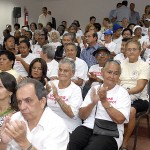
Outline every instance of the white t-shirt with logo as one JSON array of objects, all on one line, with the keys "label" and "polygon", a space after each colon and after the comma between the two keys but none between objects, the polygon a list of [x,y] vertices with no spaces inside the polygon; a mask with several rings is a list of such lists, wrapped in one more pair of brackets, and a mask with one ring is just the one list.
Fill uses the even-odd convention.
[{"label": "white t-shirt with logo", "polygon": [[[66,104],[70,106],[72,111],[74,115],[74,118],[70,118],[66,113],[64,113],[60,106],[55,100],[55,99],[53,95],[53,91],[50,92],[47,96],[47,105],[58,115],[63,119],[67,126],[70,133],[73,133],[71,132],[75,130],[74,129],[80,125],[81,125],[81,120],[78,115],[79,109],[83,100],[82,97],[81,88],[74,83],[72,81],[71,83],[67,88],[63,89],[59,89],[58,85],[59,81],[60,80],[54,80],[52,81],[57,89],[58,93],[58,94]],[[50,80],[48,83],[50,84]]]},{"label": "white t-shirt with logo", "polygon": [[[122,87],[118,85],[117,84],[114,88],[108,91],[107,92],[107,100],[112,106],[123,114],[126,120],[125,121],[126,124],[129,120],[130,110],[131,106],[131,102],[130,97],[127,91]],[[84,119],[84,123],[82,125],[87,127],[91,129],[95,128],[94,127],[95,118],[112,121],[112,120],[103,106],[102,105],[100,100],[98,103],[98,104],[96,116],[95,117],[96,106],[93,109],[91,113],[85,121]],[[124,128],[124,124],[117,124],[117,125],[119,132],[119,138],[115,138],[116,142],[117,140],[118,147],[120,147],[122,143],[123,139]],[[90,89],[84,100],[80,108],[88,106],[92,101],[90,95],[91,90]],[[98,86],[93,87],[97,90],[97,88],[100,86],[96,85]]]},{"label": "white t-shirt with logo", "polygon": [[[150,68],[148,64],[149,63],[144,62],[142,59],[138,59],[138,61],[134,63],[129,63],[129,59],[127,58],[121,62],[121,71],[122,69],[120,79],[121,82],[120,85],[122,86],[126,89],[135,87],[137,85],[137,81],[140,79],[144,79],[149,80],[150,76]],[[130,95],[132,100],[135,101],[133,100],[140,99],[147,100],[148,96],[147,98],[147,87],[146,85],[142,92],[132,95]],[[146,94],[141,94],[144,93]]]}]

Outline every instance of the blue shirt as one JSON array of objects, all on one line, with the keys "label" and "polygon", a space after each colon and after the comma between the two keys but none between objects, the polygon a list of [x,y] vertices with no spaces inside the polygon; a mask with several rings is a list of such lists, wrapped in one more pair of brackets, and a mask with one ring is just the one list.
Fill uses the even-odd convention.
[{"label": "blue shirt", "polygon": [[98,64],[97,63],[96,59],[93,55],[93,52],[97,50],[97,48],[101,47],[100,46],[97,42],[95,45],[91,47],[87,47],[86,49],[83,49],[80,55],[81,60],[82,58],[87,64],[89,69],[92,65]]}]

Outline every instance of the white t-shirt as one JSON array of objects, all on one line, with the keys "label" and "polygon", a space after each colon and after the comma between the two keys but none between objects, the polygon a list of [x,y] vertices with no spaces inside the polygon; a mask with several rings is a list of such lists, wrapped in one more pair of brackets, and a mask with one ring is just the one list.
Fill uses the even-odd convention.
[{"label": "white t-shirt", "polygon": [[59,42],[50,42],[49,45],[53,47],[52,48],[56,51],[57,47],[63,45]]},{"label": "white t-shirt", "polygon": [[31,46],[32,54],[34,54],[36,58],[40,58],[40,54],[42,50],[42,48],[40,47],[41,46],[36,44]]},{"label": "white t-shirt", "polygon": [[116,60],[120,61],[120,62],[124,60],[125,58],[123,53],[121,53],[117,54],[114,58],[114,60]]},{"label": "white t-shirt", "polygon": [[[144,79],[149,80],[150,76],[150,68],[148,64],[149,63],[147,63],[140,59],[138,59],[138,61],[134,63],[129,63],[129,59],[127,58],[121,62],[121,71],[122,69],[120,78],[121,82],[120,85],[124,87],[125,89],[130,88],[132,88],[136,86],[137,84],[137,80],[142,79]],[[130,95],[132,100],[134,101],[135,100],[141,98],[139,99],[147,100],[147,94],[141,94],[143,93],[147,93],[147,85],[143,90],[142,92],[132,95]]]},{"label": "white t-shirt", "polygon": [[105,45],[106,49],[107,47],[110,52],[114,52],[115,54],[119,53],[116,51],[116,43],[112,41],[109,43],[104,43],[104,47]]},{"label": "white t-shirt", "polygon": [[[101,69],[104,67],[100,67],[99,64],[95,64],[97,65],[92,65],[89,69],[89,73],[92,72],[97,76],[97,78],[101,79],[102,81],[103,79],[101,71]],[[94,82],[93,81],[92,86],[95,85],[99,85],[99,82]]]},{"label": "white t-shirt", "polygon": [[47,76],[48,78],[56,76],[57,78],[58,74],[58,67],[59,65],[57,61],[53,59],[52,61],[47,63]]},{"label": "white t-shirt", "polygon": [[85,81],[86,81],[88,77],[87,76],[88,71],[88,67],[85,61],[77,57],[76,56],[75,65],[75,74],[73,78],[71,79],[75,79],[79,78],[84,80]]},{"label": "white t-shirt", "polygon": [[[69,136],[66,125],[65,125],[64,121],[49,108],[47,107],[43,113],[36,127],[30,131],[28,127],[27,121],[25,120],[20,112],[15,113],[12,117],[12,120],[18,120],[23,121],[26,123],[27,131],[27,138],[37,150],[50,150],[48,149],[57,150],[65,150],[67,149],[67,145],[69,141]],[[7,150],[21,150],[21,149],[17,143],[13,140],[8,144]]]},{"label": "white t-shirt", "polygon": [[[24,77],[28,76],[28,74],[24,67],[20,61],[15,61],[14,67],[13,67],[20,75]],[[32,60],[36,58],[34,54],[31,53],[30,52],[26,58],[22,58],[27,64],[30,64]],[[20,56],[21,57],[21,54],[19,54],[15,56]]]},{"label": "white t-shirt", "polygon": [[[118,85],[117,84],[114,88],[108,91],[107,92],[107,99],[111,105],[123,114],[126,120],[125,121],[126,124],[129,120],[130,110],[131,106],[131,102],[130,97],[128,93],[125,89]],[[85,126],[91,129],[93,129],[94,125],[95,118],[107,120],[112,121],[112,120],[103,106],[102,105],[100,100],[98,103],[98,104],[96,116],[95,117],[96,105],[93,109],[91,113],[86,120],[84,120],[83,126]],[[121,146],[123,139],[124,128],[124,124],[117,124],[117,125],[119,132],[119,138],[115,138],[116,142],[117,140],[118,148]],[[88,106],[92,101],[90,95],[91,90],[90,89],[84,100],[80,108]],[[97,90],[97,88],[100,86],[96,85],[98,86],[93,87]]]},{"label": "white t-shirt", "polygon": [[[55,100],[54,96],[53,95],[53,91],[50,92],[47,96],[47,105],[58,115],[63,119],[67,126],[70,133],[73,133],[71,132],[75,130],[74,129],[80,125],[81,125],[81,120],[78,115],[78,112],[81,104],[83,100],[82,97],[81,88],[74,83],[72,81],[71,83],[67,88],[63,89],[59,89],[58,86],[59,80],[54,80],[52,81],[57,89],[58,93],[58,94],[66,104],[70,106],[73,113],[75,117],[73,118],[71,118],[67,115],[63,111],[60,106]],[[50,80],[48,83],[50,84]]]}]

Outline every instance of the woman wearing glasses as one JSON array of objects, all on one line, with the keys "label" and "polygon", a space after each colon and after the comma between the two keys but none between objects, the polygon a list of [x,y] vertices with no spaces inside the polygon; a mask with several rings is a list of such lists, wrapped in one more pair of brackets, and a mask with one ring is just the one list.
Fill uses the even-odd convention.
[{"label": "woman wearing glasses", "polygon": [[141,51],[141,45],[138,41],[134,40],[129,40],[126,45],[125,50],[125,51],[127,58],[121,62],[121,68],[122,70],[120,78],[120,83],[123,87],[127,89],[128,93],[130,94],[132,106],[131,104],[130,117],[130,119],[128,124],[127,125],[127,129],[124,136],[124,140],[122,146],[122,150],[128,149],[127,148],[128,141],[130,137],[135,126],[136,116],[137,113],[139,112],[146,111],[148,108],[147,86],[147,85],[150,75],[150,69],[148,63],[144,62],[141,58],[140,60],[139,58]]}]

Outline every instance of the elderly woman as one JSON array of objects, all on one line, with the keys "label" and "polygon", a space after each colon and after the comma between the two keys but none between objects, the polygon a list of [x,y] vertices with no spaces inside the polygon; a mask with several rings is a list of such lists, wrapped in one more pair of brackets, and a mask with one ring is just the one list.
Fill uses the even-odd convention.
[{"label": "elderly woman", "polygon": [[[13,77],[14,76],[6,72],[1,72],[0,75],[0,135],[1,135],[1,131],[3,122],[5,117],[7,116],[11,116],[14,112],[18,110],[17,104],[14,94],[15,96],[15,92],[16,84],[17,86],[16,79]],[[6,145],[5,144],[1,142],[1,136],[0,138],[0,146],[1,150],[5,149],[6,147]]]},{"label": "elderly woman", "polygon": [[80,87],[71,81],[71,79],[74,75],[75,71],[75,64],[73,60],[68,58],[64,58],[59,62],[58,79],[59,80],[54,80],[48,83],[51,87],[52,88],[50,92],[47,97],[47,105],[58,115],[62,118],[63,118],[68,128],[68,130],[71,134],[75,128],[81,124],[81,120],[78,115],[78,111],[80,106],[82,102],[82,96]]},{"label": "elderly woman", "polygon": [[150,77],[150,69],[148,64],[139,58],[141,51],[141,46],[139,42],[135,40],[128,40],[126,44],[125,51],[127,58],[123,61],[121,62],[121,66],[122,72],[120,78],[120,83],[128,92],[130,94],[132,105],[131,104],[130,118],[129,122],[127,126],[127,129],[124,136],[124,140],[122,145],[122,149],[124,149],[127,147],[128,141],[130,137],[135,126],[136,116],[137,113],[140,112],[145,111],[149,108],[148,107],[147,86],[146,86]]},{"label": "elderly woman", "polygon": [[19,81],[21,77],[17,71],[13,69],[14,64],[15,60],[15,55],[11,52],[6,50],[2,50],[1,52],[0,50],[0,72],[7,72],[11,74],[15,77],[17,81]]},{"label": "elderly woman", "polygon": [[50,36],[49,40],[50,39],[49,43],[50,47],[51,45],[56,52],[57,47],[61,45],[62,45],[60,41],[60,35],[58,31],[55,30],[51,32],[49,36]]},{"label": "elderly woman", "polygon": [[41,58],[37,58],[35,59],[31,62],[29,66],[29,70],[28,77],[33,78],[40,81],[44,86],[46,84],[45,79],[46,78],[49,82],[49,78],[46,76],[47,72],[47,65],[45,61],[46,60],[44,60]]},{"label": "elderly woman", "polygon": [[[124,126],[124,122],[128,121],[130,112],[130,104],[131,104],[129,95],[127,91],[122,87],[118,85],[119,75],[120,77],[121,72],[121,68],[119,63],[111,60],[106,63],[102,71],[102,75],[104,80],[104,84],[100,86],[101,85],[97,85],[91,88],[85,98],[80,108],[79,113],[80,117],[84,120],[82,125],[76,128],[74,132],[71,135],[69,145],[69,150],[117,150],[119,149],[121,145],[123,140]],[[101,132],[98,134],[94,134],[93,132],[95,119],[100,119],[103,121],[112,121],[110,122],[114,124],[114,122],[116,126],[116,130],[118,130],[119,134],[119,138],[116,138],[112,135],[108,135]]]},{"label": "elderly woman", "polygon": [[58,73],[58,62],[54,59],[55,55],[55,51],[53,47],[47,44],[48,45],[43,45],[42,50],[40,54],[40,57],[46,61],[47,65],[47,77],[53,80],[56,79],[57,79]]}]

